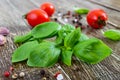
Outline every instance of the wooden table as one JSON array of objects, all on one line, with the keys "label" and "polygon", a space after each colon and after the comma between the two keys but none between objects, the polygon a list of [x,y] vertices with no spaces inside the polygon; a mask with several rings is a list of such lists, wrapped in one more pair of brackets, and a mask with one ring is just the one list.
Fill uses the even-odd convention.
[{"label": "wooden table", "polygon": [[25,23],[21,16],[31,10],[31,9],[38,8],[41,3],[48,1],[54,3],[56,8],[56,12],[62,10],[60,11],[66,12],[69,10],[71,10],[72,11],[74,6],[91,9],[98,8],[104,9],[107,13],[109,18],[109,21],[105,28],[105,29],[114,28],[120,29],[120,1],[118,0],[68,0],[44,0],[0,0],[0,27],[3,26],[7,27],[10,31],[10,33],[7,37],[7,42],[4,46],[0,46],[0,80],[13,80],[11,77],[7,78],[6,79],[3,75],[4,71],[8,71],[11,65],[12,66],[15,68],[14,73],[18,73],[23,72],[25,73],[25,76],[22,78],[17,78],[17,80],[42,80],[42,76],[40,75],[40,71],[43,69],[46,71],[47,76],[49,76],[50,77],[46,79],[49,80],[54,80],[56,79],[52,76],[58,71],[61,71],[64,76],[64,80],[120,80],[120,41],[116,42],[103,38],[99,32],[99,30],[97,30],[97,34],[95,30],[88,35],[91,35],[101,39],[109,46],[113,49],[113,53],[107,58],[98,64],[94,65],[87,64],[77,60],[73,60],[72,66],[69,67],[61,63],[58,63],[54,66],[50,68],[33,68],[27,66],[25,62],[13,64],[11,62],[11,58],[12,52],[18,47],[14,44],[13,39],[13,37],[16,35],[21,35],[28,32],[31,29]]}]

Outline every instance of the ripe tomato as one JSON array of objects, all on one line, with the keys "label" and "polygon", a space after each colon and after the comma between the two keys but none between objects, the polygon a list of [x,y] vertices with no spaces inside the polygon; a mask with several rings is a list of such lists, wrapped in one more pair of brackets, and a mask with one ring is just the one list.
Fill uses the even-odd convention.
[{"label": "ripe tomato", "polygon": [[101,9],[93,9],[95,10],[91,10],[87,15],[87,21],[88,23],[91,27],[96,29],[101,28],[106,25],[106,21],[108,18],[106,13]]},{"label": "ripe tomato", "polygon": [[33,9],[35,10],[31,10],[31,11],[27,13],[25,17],[26,17],[26,19],[31,26],[34,27],[39,24],[41,23],[50,21],[50,19],[46,12],[40,9]]},{"label": "ripe tomato", "polygon": [[46,12],[47,12],[48,16],[52,16],[55,11],[55,8],[53,4],[49,2],[44,2],[46,3],[41,4],[40,8]]}]

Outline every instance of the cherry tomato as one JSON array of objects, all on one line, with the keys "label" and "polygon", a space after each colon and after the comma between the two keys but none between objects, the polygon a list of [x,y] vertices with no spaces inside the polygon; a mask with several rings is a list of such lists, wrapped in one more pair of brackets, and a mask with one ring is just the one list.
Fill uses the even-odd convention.
[{"label": "cherry tomato", "polygon": [[49,2],[44,2],[46,3],[41,4],[40,8],[45,11],[47,12],[48,16],[52,16],[55,11],[55,8],[53,4]]},{"label": "cherry tomato", "polygon": [[104,28],[102,27],[106,25],[107,18],[108,20],[107,14],[103,11],[105,10],[99,9],[95,9],[90,11],[89,12],[87,15],[87,21],[89,25],[93,28],[97,29],[100,28]]},{"label": "cherry tomato", "polygon": [[50,19],[46,12],[40,9],[36,9],[32,10],[26,14],[26,19],[31,26],[34,27],[39,24],[41,23],[50,21]]}]

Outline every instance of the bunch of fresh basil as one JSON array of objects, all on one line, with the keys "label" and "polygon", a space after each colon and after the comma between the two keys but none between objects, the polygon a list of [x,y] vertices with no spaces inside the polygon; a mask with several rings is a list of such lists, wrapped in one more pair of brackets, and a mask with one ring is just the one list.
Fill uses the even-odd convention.
[{"label": "bunch of fresh basil", "polygon": [[[81,33],[81,32],[80,28],[76,28],[73,26],[68,24],[66,25],[61,26],[61,25],[55,22],[45,22],[47,23],[40,24],[38,25],[25,35],[21,36],[17,36],[14,38],[14,42],[17,43],[22,43],[13,53],[12,57],[12,61],[13,63],[22,61],[27,60],[27,64],[28,66],[37,67],[50,67],[54,65],[58,60],[60,60],[65,64],[69,66],[71,65],[72,61],[72,56],[74,55],[81,60],[88,63],[95,64],[101,61],[111,54],[112,50],[105,44],[100,40],[96,38],[88,38],[85,34]],[[49,40],[49,38],[54,38],[54,40]]]}]

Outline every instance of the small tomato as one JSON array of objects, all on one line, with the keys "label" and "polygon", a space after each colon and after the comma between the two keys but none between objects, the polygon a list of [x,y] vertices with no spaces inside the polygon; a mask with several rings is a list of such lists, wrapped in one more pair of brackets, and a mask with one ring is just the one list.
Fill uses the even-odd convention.
[{"label": "small tomato", "polygon": [[27,13],[25,17],[28,23],[33,27],[34,27],[39,24],[41,23],[50,21],[50,19],[46,12],[40,9],[33,9],[35,10],[31,10],[31,11]]},{"label": "small tomato", "polygon": [[88,23],[91,27],[96,29],[101,28],[106,25],[106,20],[108,19],[107,15],[104,10],[100,9],[96,9],[89,11],[89,13],[87,15],[87,21]]},{"label": "small tomato", "polygon": [[53,4],[49,2],[44,2],[46,3],[41,4],[40,9],[44,10],[48,15],[48,16],[52,16],[55,11],[55,8]]}]

